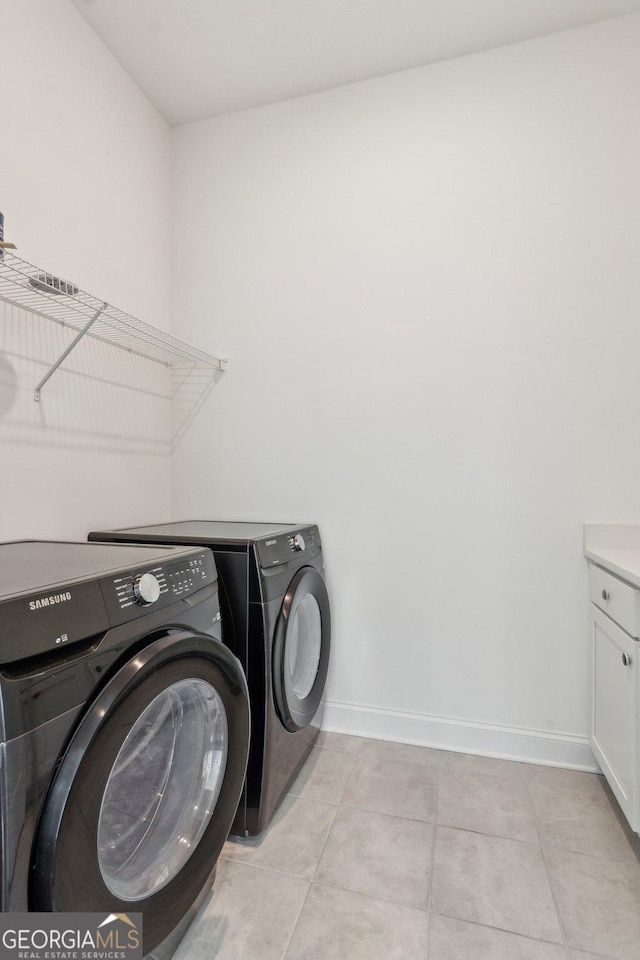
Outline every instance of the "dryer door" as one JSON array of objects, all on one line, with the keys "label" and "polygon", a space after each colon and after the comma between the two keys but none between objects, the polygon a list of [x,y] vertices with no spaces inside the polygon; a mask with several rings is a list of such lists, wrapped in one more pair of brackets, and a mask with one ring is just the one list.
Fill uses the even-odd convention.
[{"label": "dryer door", "polygon": [[319,707],[324,689],[328,669],[331,631],[329,599],[323,578],[314,567],[302,567],[290,583],[275,629],[273,652],[273,674],[274,698],[281,721],[288,730],[295,732],[310,724]]},{"label": "dryer door", "polygon": [[40,819],[33,850],[30,883],[30,908],[39,911],[143,912],[144,954],[155,948],[176,927],[209,880],[237,808],[245,774],[249,734],[248,696],[244,676],[236,658],[221,644],[207,636],[181,632],[157,639],[119,669],[85,712],[67,746],[48,793]]}]

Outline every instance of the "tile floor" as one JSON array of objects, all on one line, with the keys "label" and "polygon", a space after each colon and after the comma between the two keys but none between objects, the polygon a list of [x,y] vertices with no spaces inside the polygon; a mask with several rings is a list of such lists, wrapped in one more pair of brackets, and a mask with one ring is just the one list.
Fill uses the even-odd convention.
[{"label": "tile floor", "polygon": [[347,736],[323,733],[261,843],[226,843],[213,890],[180,947],[174,960],[578,960],[640,960],[640,840],[626,828],[602,776]]}]

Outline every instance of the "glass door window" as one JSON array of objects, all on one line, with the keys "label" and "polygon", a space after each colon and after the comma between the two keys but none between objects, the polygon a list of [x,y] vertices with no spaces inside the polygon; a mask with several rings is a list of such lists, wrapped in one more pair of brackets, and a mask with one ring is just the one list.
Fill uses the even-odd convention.
[{"label": "glass door window", "polygon": [[331,635],[329,601],[323,577],[314,567],[303,567],[294,576],[287,591],[275,629],[273,649],[273,687],[275,703],[283,725],[292,733],[310,724],[320,705],[327,674]]},{"label": "glass door window", "polygon": [[297,605],[291,621],[287,643],[287,667],[289,682],[296,697],[300,700],[304,700],[312,690],[316,677],[320,660],[322,637],[322,620],[319,606],[314,596],[308,592]]},{"label": "glass door window", "polygon": [[104,791],[99,815],[97,841],[99,865],[106,887],[120,899],[135,901],[144,899],[167,884],[182,868],[204,832],[215,807],[226,766],[228,735],[226,713],[219,694],[210,684],[200,679],[188,678],[165,688],[147,707],[130,730],[115,760]]}]

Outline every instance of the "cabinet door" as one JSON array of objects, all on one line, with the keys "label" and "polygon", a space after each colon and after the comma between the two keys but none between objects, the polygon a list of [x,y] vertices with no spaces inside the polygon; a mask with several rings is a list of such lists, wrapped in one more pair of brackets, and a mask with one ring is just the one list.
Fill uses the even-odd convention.
[{"label": "cabinet door", "polygon": [[637,681],[638,667],[637,658],[638,644],[591,603],[592,625],[592,663],[593,667],[591,741],[593,750],[612,789],[633,829],[640,830],[637,813],[638,799],[636,784],[637,770]]}]

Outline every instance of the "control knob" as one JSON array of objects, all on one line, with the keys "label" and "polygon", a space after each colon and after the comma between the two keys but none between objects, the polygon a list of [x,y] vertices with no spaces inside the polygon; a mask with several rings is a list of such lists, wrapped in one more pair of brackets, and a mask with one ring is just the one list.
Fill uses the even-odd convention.
[{"label": "control knob", "polygon": [[158,579],[151,573],[147,573],[139,575],[134,579],[133,588],[135,598],[138,603],[144,606],[152,604],[157,601],[160,595],[160,585]]},{"label": "control knob", "polygon": [[291,538],[291,544],[294,551],[299,552],[303,551],[306,545],[303,537],[301,534],[297,534]]}]

